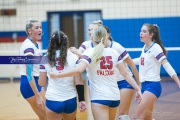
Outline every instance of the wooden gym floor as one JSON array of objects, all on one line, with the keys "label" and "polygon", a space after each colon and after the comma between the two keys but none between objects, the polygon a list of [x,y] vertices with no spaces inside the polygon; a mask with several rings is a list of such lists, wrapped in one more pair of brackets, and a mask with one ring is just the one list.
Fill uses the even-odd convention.
[{"label": "wooden gym floor", "polygon": [[[13,82],[8,81],[0,80],[0,120],[38,120],[36,115],[35,115],[30,106],[22,97],[19,91],[19,81]],[[155,106],[153,113],[153,116],[155,120],[180,120],[180,90],[173,80],[172,81],[169,77],[167,80],[167,78],[162,80],[162,85],[163,91],[160,97],[156,103]],[[89,97],[87,94],[86,99],[87,99],[88,109],[84,112],[80,113],[78,109],[77,116],[77,120],[93,120],[92,114],[91,112],[89,100],[88,101]],[[134,100],[133,100],[129,114],[132,120],[133,120],[133,116],[134,112],[136,109],[137,105]]]}]

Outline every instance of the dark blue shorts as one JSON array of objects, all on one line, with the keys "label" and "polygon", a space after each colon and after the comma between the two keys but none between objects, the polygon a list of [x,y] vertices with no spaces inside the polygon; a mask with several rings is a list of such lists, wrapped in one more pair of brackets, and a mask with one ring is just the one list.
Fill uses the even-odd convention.
[{"label": "dark blue shorts", "polygon": [[69,114],[75,111],[77,107],[76,97],[65,101],[57,101],[47,100],[46,98],[46,107],[52,111],[61,114],[59,113],[64,113]]},{"label": "dark blue shorts", "polygon": [[[27,78],[27,76],[23,75],[21,76],[20,85],[20,91],[23,97],[26,99],[35,95],[33,91],[30,86],[29,82]],[[40,93],[41,90],[41,86],[38,85],[38,81],[39,77],[34,77],[34,78],[36,85],[37,88]]]},{"label": "dark blue shorts", "polygon": [[118,81],[117,83],[120,90],[125,88],[128,89],[135,89],[125,80],[121,80],[123,81]]},{"label": "dark blue shorts", "polygon": [[108,106],[113,108],[114,107],[118,107],[120,103],[120,100],[113,101],[111,100],[91,100],[91,103],[96,103]]},{"label": "dark blue shorts", "polygon": [[142,84],[142,87],[141,92],[144,93],[146,91],[148,91],[154,94],[157,98],[161,95],[162,89],[162,87],[160,81],[156,82],[152,82],[146,81],[144,82],[142,82],[141,86]]}]

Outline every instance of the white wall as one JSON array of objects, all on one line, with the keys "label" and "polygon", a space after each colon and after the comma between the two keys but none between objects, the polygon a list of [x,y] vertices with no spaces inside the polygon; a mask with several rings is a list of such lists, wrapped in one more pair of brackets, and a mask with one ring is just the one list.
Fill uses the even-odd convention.
[{"label": "white wall", "polygon": [[[23,30],[27,20],[31,18],[37,19],[41,21],[45,21],[47,16],[46,15],[47,11],[63,11],[84,10],[102,10],[103,15],[103,19],[107,19],[126,18],[140,18],[159,17],[163,17],[180,16],[180,0],[0,0],[0,9],[5,8],[16,8],[17,10],[17,16],[11,17],[6,17],[8,16],[2,17],[1,15],[0,20],[0,31],[21,30]],[[15,1],[25,1],[23,2],[17,2]]]}]

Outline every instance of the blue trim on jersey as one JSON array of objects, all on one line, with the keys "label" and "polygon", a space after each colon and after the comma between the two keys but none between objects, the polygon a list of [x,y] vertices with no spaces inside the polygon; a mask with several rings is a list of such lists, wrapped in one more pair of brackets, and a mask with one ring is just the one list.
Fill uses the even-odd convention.
[{"label": "blue trim on jersey", "polygon": [[24,50],[24,54],[29,53],[29,52],[34,54],[34,49],[32,48],[28,48]]},{"label": "blue trim on jersey", "polygon": [[110,48],[112,48],[113,42],[114,41],[111,41]]},{"label": "blue trim on jersey", "polygon": [[153,43],[146,51],[144,47],[144,53],[146,53],[155,43],[154,41]]},{"label": "blue trim on jersey", "polygon": [[122,59],[127,53],[126,49],[118,58],[118,61],[122,60]]},{"label": "blue trim on jersey", "polygon": [[44,70],[45,68],[45,66],[44,65],[40,65],[39,68],[39,69]]},{"label": "blue trim on jersey", "polygon": [[91,100],[91,103],[96,103],[108,106],[109,107],[118,107],[120,103],[120,100]]},{"label": "blue trim on jersey", "polygon": [[157,61],[158,60],[163,56],[164,56],[164,53],[163,52],[159,54],[156,56]]},{"label": "blue trim on jersey", "polygon": [[80,48],[81,47],[86,50],[86,46],[82,44],[81,44]]},{"label": "blue trim on jersey", "polygon": [[84,59],[88,61],[90,64],[91,62],[91,60],[88,56],[84,55],[83,56],[82,55],[80,59]]},{"label": "blue trim on jersey", "polygon": [[61,114],[59,113],[64,113],[69,114],[73,112],[77,109],[77,104],[76,97],[72,98],[68,100],[64,101],[59,101],[47,100],[46,98],[46,107],[52,111]]},{"label": "blue trim on jersey", "polygon": [[93,49],[94,46],[92,42],[91,41],[91,46]]}]

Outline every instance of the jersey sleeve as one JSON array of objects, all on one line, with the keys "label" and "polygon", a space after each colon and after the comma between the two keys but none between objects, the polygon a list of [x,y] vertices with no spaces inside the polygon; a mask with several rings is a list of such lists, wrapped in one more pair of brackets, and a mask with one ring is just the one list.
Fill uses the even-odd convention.
[{"label": "jersey sleeve", "polygon": [[160,63],[163,59],[167,58],[166,57],[163,52],[162,48],[157,44],[154,49],[153,54],[153,55]]},{"label": "jersey sleeve", "polygon": [[30,55],[32,55],[33,56],[35,51],[34,50],[34,49],[30,47],[25,49],[24,50],[24,54],[25,56]]},{"label": "jersey sleeve", "polygon": [[116,49],[115,50],[119,53],[122,60],[125,60],[129,55],[125,48],[118,43],[116,43]]},{"label": "jersey sleeve", "polygon": [[39,68],[39,72],[47,72],[47,71],[44,64],[40,64]]},{"label": "jersey sleeve", "polygon": [[79,61],[83,61],[87,63],[88,64],[92,63],[91,62],[90,53],[90,49],[86,50],[85,50]]},{"label": "jersey sleeve", "polygon": [[84,43],[84,42],[80,45],[79,50],[84,51],[86,50],[86,45]]},{"label": "jersey sleeve", "polygon": [[118,64],[123,62],[122,56],[117,54],[118,58],[117,57]]}]

